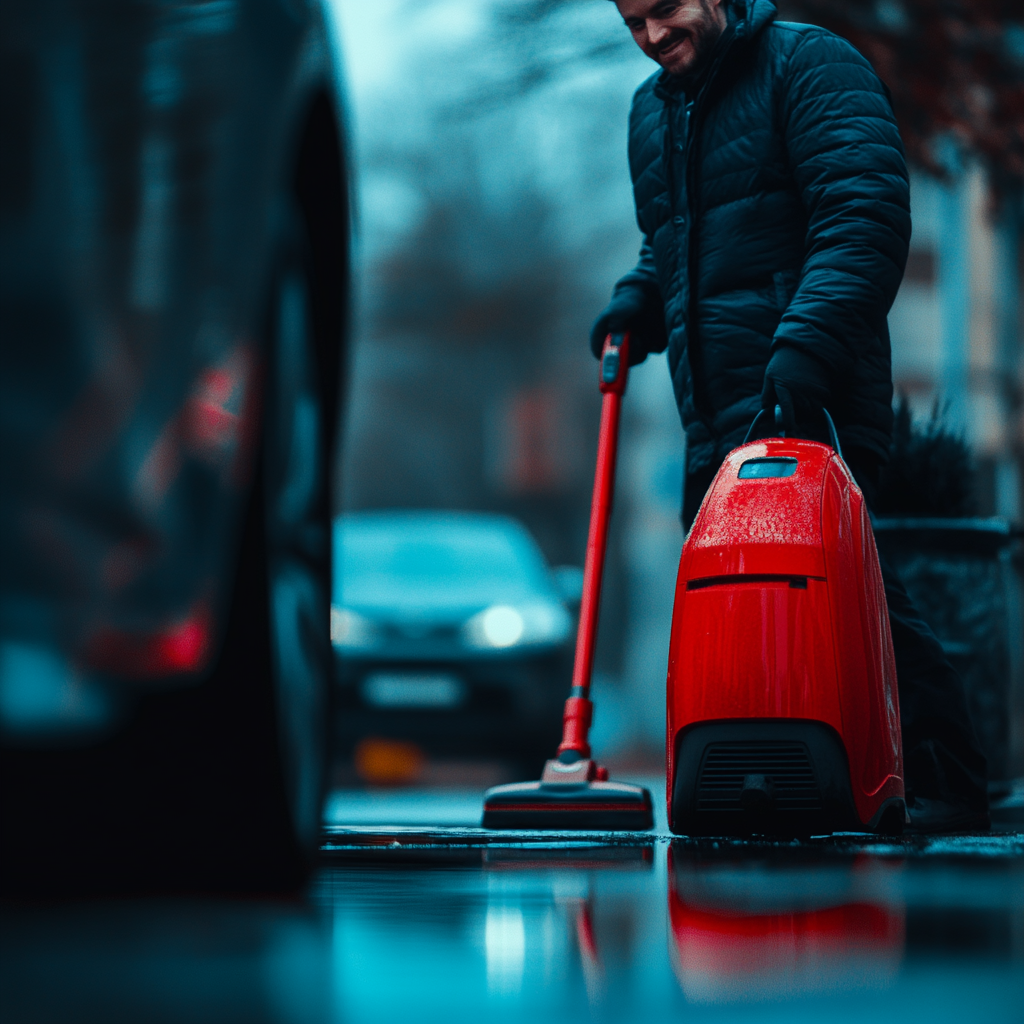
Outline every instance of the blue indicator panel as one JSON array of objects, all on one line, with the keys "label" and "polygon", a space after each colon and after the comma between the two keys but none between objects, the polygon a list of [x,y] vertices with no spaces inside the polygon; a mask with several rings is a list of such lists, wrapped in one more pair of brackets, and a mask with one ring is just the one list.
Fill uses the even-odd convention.
[{"label": "blue indicator panel", "polygon": [[738,474],[738,479],[756,479],[788,477],[794,475],[799,460],[792,458],[777,457],[775,458],[762,458],[747,460],[740,467]]}]

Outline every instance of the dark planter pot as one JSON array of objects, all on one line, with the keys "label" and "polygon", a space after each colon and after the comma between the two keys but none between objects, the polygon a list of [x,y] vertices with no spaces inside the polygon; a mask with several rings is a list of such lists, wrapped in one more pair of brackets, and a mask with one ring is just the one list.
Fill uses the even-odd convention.
[{"label": "dark planter pot", "polygon": [[902,578],[912,599],[942,644],[947,655],[964,680],[975,727],[989,762],[992,795],[1007,793],[1014,778],[1024,775],[1024,701],[1022,697],[1022,668],[1024,664],[1024,615],[1021,598],[1021,574],[1013,556],[1016,536],[1004,519],[882,518],[874,522],[877,546]]}]

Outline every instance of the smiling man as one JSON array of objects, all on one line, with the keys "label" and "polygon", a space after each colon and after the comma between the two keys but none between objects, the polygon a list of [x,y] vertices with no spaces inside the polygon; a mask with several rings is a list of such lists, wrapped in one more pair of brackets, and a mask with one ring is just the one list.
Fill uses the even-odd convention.
[{"label": "smiling man", "polygon": [[[911,232],[907,168],[887,91],[866,60],[847,42],[818,27],[778,22],[771,0],[616,0],[616,6],[638,46],[662,68],[637,89],[629,119],[629,159],[642,244],[638,265],[619,281],[590,338],[596,356],[609,332],[631,330],[631,362],[665,350],[688,444],[683,519],[688,528],[725,455],[740,442],[758,411],[781,408],[788,434],[826,440],[823,408],[832,413],[848,463],[870,502],[890,446],[893,394],[887,316],[903,275]],[[962,683],[893,571],[883,566],[898,673],[909,802],[913,824],[924,831],[987,827],[986,763],[971,726]]]},{"label": "smiling man", "polygon": [[695,2],[673,2],[669,0],[653,3],[636,0],[617,4],[627,27],[644,53],[659,64],[669,74],[680,78],[695,71],[701,59],[707,56],[728,24],[725,4],[720,0],[699,0]]}]

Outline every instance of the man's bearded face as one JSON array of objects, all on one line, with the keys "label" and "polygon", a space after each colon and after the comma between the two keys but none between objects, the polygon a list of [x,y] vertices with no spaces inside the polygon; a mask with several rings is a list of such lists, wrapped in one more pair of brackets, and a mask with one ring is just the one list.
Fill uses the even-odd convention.
[{"label": "man's bearded face", "polygon": [[670,74],[678,76],[687,75],[696,69],[707,55],[726,26],[724,0],[616,0],[616,5],[635,41],[645,54],[659,64]]}]

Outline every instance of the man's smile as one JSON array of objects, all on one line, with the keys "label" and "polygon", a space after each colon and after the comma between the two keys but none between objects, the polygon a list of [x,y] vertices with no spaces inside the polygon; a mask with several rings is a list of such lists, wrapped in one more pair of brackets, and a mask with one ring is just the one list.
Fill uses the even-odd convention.
[{"label": "man's smile", "polygon": [[684,32],[674,37],[658,48],[658,57],[661,62],[672,59],[680,55],[683,45],[690,41],[690,34]]}]

